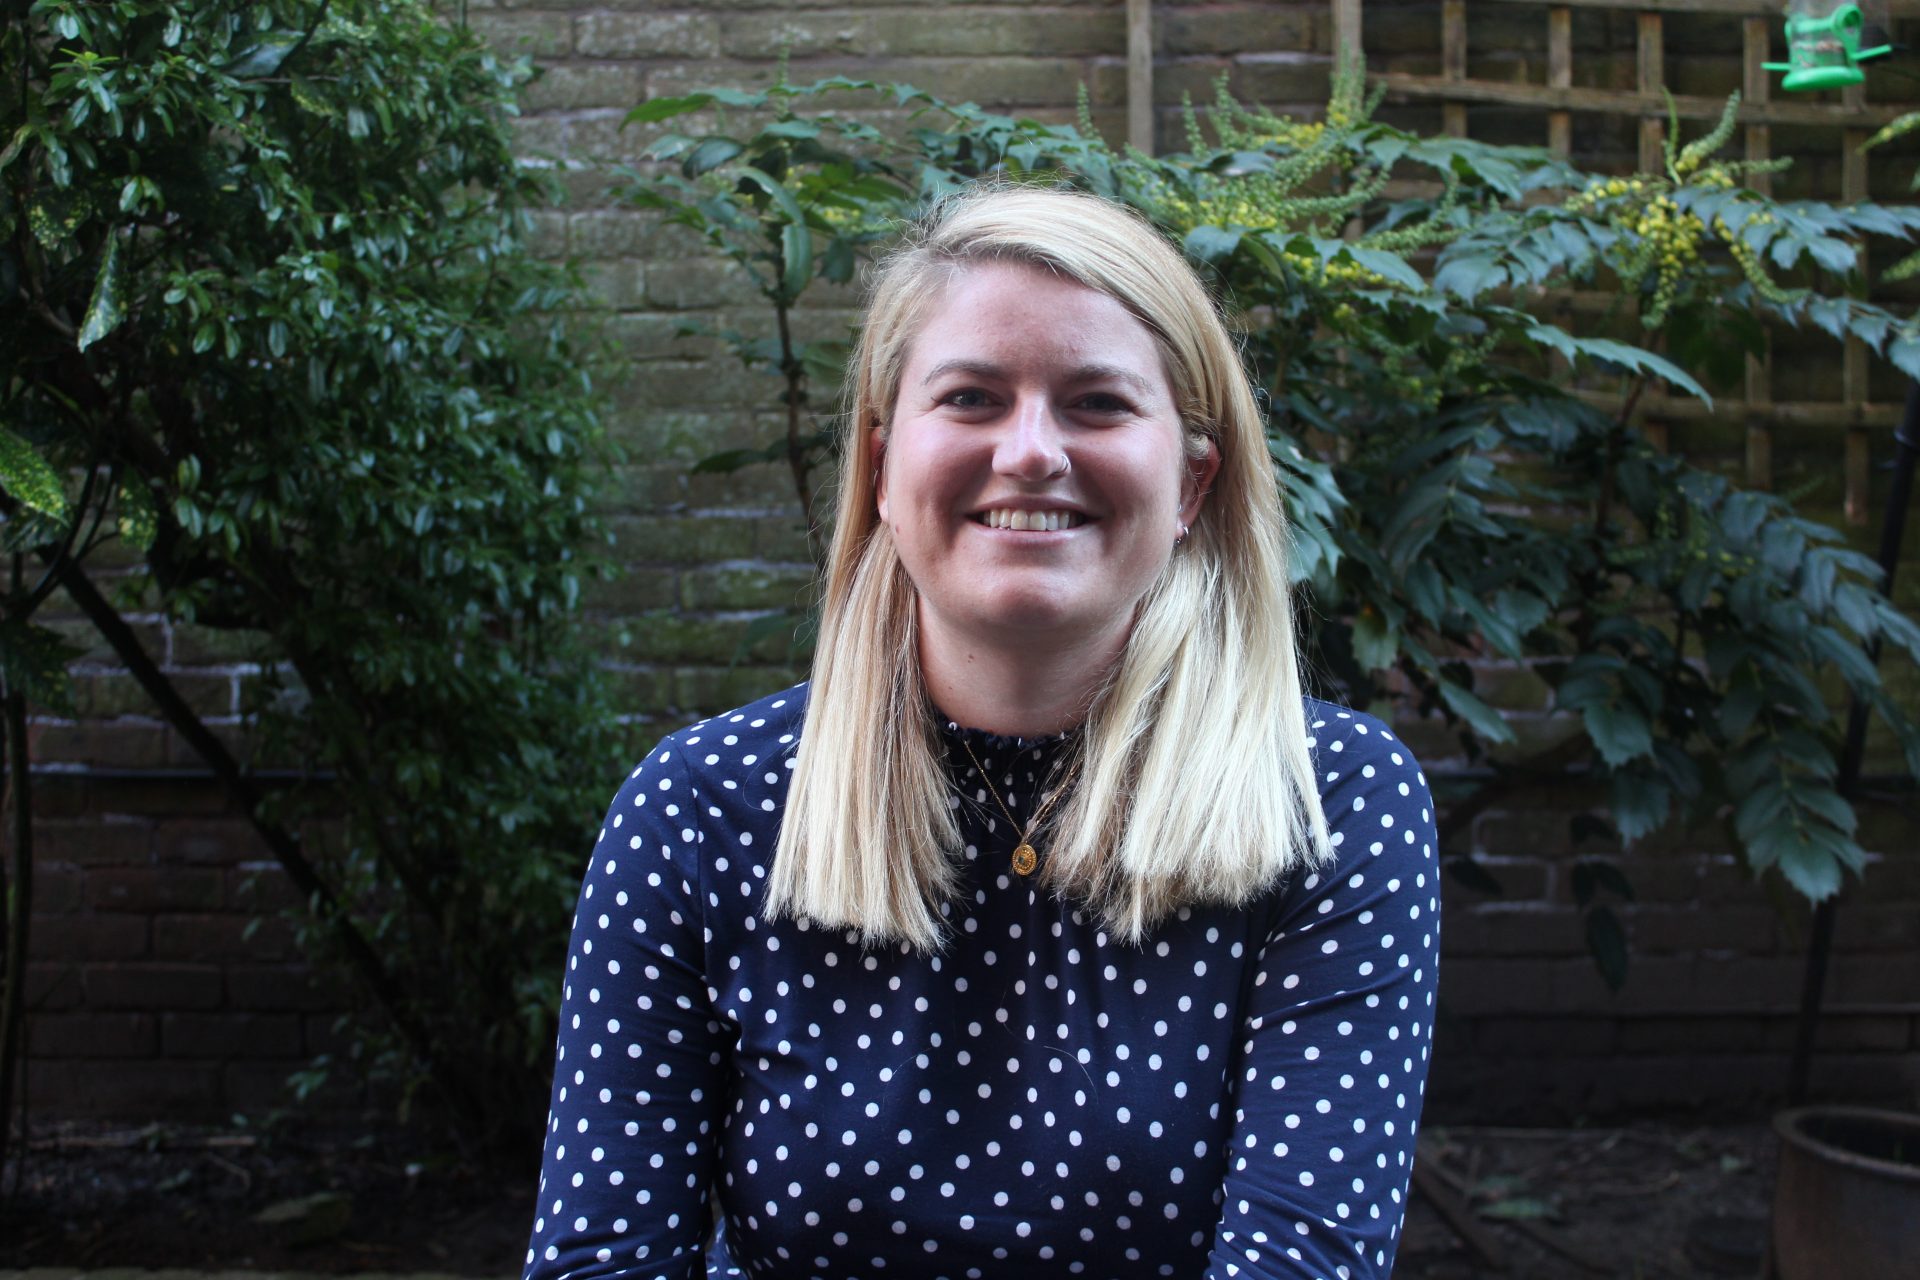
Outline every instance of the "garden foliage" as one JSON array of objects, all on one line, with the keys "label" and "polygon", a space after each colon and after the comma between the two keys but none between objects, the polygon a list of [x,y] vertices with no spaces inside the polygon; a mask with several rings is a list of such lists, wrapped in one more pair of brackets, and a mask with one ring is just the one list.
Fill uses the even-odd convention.
[{"label": "garden foliage", "polygon": [[124,568],[119,601],[238,635],[263,674],[249,686],[255,759],[298,770],[307,780],[260,799],[253,815],[309,900],[309,941],[350,963],[384,1006],[354,1045],[411,1087],[426,1075],[481,1135],[530,1122],[527,1099],[542,1094],[566,914],[616,750],[609,716],[571,618],[599,538],[589,484],[605,463],[589,369],[594,352],[560,314],[581,304],[571,274],[530,256],[528,214],[553,196],[508,145],[515,94],[528,75],[426,3],[354,0],[182,3],[172,0],[37,0],[0,11],[0,63],[10,70],[0,121],[0,478],[16,590],[0,602],[0,656],[9,685],[52,707],[63,698],[61,635],[28,616],[57,587],[86,604],[131,669],[165,685],[152,660],[100,615],[87,564]]},{"label": "garden foliage", "polygon": [[[1888,695],[1864,649],[1880,641],[1920,658],[1920,630],[1879,592],[1877,566],[1779,497],[1751,491],[1652,448],[1635,428],[1635,406],[1650,386],[1701,398],[1737,377],[1768,322],[1857,337],[1908,375],[1920,374],[1920,327],[1854,296],[1865,236],[1912,239],[1920,209],[1772,202],[1747,185],[1748,164],[1720,159],[1735,113],[1693,141],[1671,128],[1663,171],[1624,177],[1589,176],[1545,151],[1410,134],[1374,120],[1358,66],[1343,69],[1323,120],[1278,117],[1222,98],[1209,113],[1192,113],[1186,150],[1158,157],[1109,149],[1092,130],[1009,118],[905,88],[837,79],[752,93],[722,89],[641,103],[628,119],[657,129],[627,190],[746,269],[777,316],[775,339],[744,328],[718,334],[746,364],[781,376],[790,429],[766,449],[715,455],[710,468],[784,458],[811,512],[844,341],[796,339],[793,308],[817,281],[843,282],[929,200],[979,177],[1072,184],[1127,202],[1176,239],[1227,298],[1269,413],[1271,449],[1295,530],[1295,568],[1316,671],[1357,706],[1400,704],[1446,717],[1474,756],[1500,751],[1501,767],[1476,791],[1443,804],[1442,833],[1454,845],[1469,819],[1505,789],[1571,773],[1600,787],[1612,832],[1630,842],[1683,822],[1722,817],[1753,868],[1822,900],[1863,864],[1851,803],[1836,791],[1839,689],[1865,700],[1920,768],[1920,732]],[[1569,736],[1519,753],[1510,724],[1477,692],[1474,658],[1525,664],[1550,686]],[[1600,898],[1632,891],[1614,865],[1591,860],[1573,878],[1602,970],[1617,982],[1626,963],[1620,926]],[[1541,301],[1570,288],[1612,295],[1613,314],[1566,326],[1544,313]],[[909,124],[883,132],[870,119],[905,111]]]}]

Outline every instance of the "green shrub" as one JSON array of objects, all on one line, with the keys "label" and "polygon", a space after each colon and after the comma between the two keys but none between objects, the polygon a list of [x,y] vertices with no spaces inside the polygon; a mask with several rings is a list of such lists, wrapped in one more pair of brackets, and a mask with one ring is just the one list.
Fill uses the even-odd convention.
[{"label": "green shrub", "polygon": [[[266,762],[300,767],[310,781],[259,801],[253,814],[310,902],[310,941],[367,979],[383,1011],[360,1021],[356,1072],[383,1065],[410,1092],[424,1081],[484,1138],[535,1123],[576,868],[616,766],[611,719],[572,615],[602,533],[590,509],[591,483],[606,462],[573,276],[529,254],[528,220],[553,194],[509,149],[514,94],[529,75],[424,3],[347,0],[252,3],[43,0],[0,12],[0,60],[11,72],[0,118],[0,481],[15,572],[86,595],[88,553],[118,533],[137,561],[121,596],[188,622],[257,634],[261,665],[248,744]],[[37,600],[24,584],[0,603],[9,685],[52,636],[25,620]],[[51,679],[29,686],[36,698],[58,696]]]}]

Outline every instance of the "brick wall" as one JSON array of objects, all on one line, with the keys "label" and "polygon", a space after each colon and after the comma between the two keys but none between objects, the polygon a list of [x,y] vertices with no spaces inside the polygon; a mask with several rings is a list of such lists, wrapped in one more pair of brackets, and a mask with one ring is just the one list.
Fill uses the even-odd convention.
[{"label": "brick wall", "polygon": [[[583,261],[632,367],[613,391],[612,430],[630,458],[611,489],[622,579],[592,597],[593,615],[628,641],[610,646],[637,752],[664,730],[798,678],[782,645],[766,640],[735,660],[753,619],[796,602],[807,576],[804,536],[783,469],[691,477],[688,466],[711,451],[762,442],[774,429],[774,387],[710,348],[673,337],[678,320],[716,310],[732,324],[762,325],[751,294],[724,269],[606,196],[607,166],[631,158],[645,137],[618,124],[636,100],[703,86],[769,84],[784,48],[797,81],[838,73],[908,81],[945,96],[1052,119],[1068,118],[1084,82],[1099,126],[1118,139],[1124,122],[1124,5],[1118,0],[937,4],[775,0],[528,0],[496,6],[472,0],[469,17],[500,49],[532,53],[546,73],[527,93],[522,145],[561,164],[571,200],[539,221],[543,249]],[[35,1113],[218,1118],[279,1103],[284,1075],[330,1044],[341,997],[308,981],[284,922],[256,911],[285,902],[286,888],[244,826],[103,650],[80,661],[82,716],[35,724],[40,834],[29,1088]],[[1622,859],[1640,899],[1621,910],[1633,940],[1634,966],[1624,991],[1609,993],[1587,957],[1569,878],[1574,858],[1610,851],[1572,840],[1569,818],[1594,798],[1561,790],[1523,795],[1477,819],[1471,842],[1506,889],[1494,898],[1449,883],[1435,1098],[1455,1114],[1567,1117],[1635,1107],[1754,1102],[1781,1091],[1807,913],[1771,902],[1733,861],[1716,827],[1632,850]],[[1911,1102],[1920,1091],[1920,857],[1910,794],[1866,810],[1865,841],[1876,860],[1842,907],[1815,1088],[1834,1095]],[[1174,143],[1181,95],[1205,99],[1222,72],[1238,94],[1278,107],[1310,107],[1323,97],[1331,44],[1324,3],[1158,3],[1158,131]],[[240,691],[253,669],[246,641],[139,618],[142,637],[206,714],[236,732]],[[1475,75],[1543,75],[1545,22],[1529,8],[1477,6],[1472,21]],[[1366,34],[1375,66],[1437,71],[1438,3],[1373,4]],[[1717,94],[1738,80],[1727,44],[1677,17],[1668,34],[1676,87]],[[1576,13],[1581,83],[1630,86],[1632,21]],[[1537,679],[1493,671],[1525,737],[1559,733]],[[1785,483],[1832,473],[1832,440],[1813,432],[1776,443]],[[1575,143],[1597,163],[1630,163],[1632,129],[1584,120]],[[1443,786],[1467,767],[1429,725],[1404,727]],[[1473,113],[1474,135],[1538,142],[1541,123],[1493,109]],[[1704,429],[1675,446],[1734,455],[1736,433]],[[805,322],[823,328],[845,323],[855,299],[842,293]],[[1408,104],[1390,109],[1408,124],[1430,126],[1438,112]],[[1920,530],[1908,557],[1920,582]]]}]

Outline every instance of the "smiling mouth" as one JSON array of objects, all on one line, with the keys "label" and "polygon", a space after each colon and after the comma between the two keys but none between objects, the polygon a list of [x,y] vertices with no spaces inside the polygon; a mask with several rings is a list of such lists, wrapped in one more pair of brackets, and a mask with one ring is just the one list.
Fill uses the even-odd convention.
[{"label": "smiling mouth", "polygon": [[1081,526],[1087,522],[1087,517],[1077,512],[1065,510],[1035,511],[1001,508],[981,512],[971,518],[989,528],[1018,531],[1061,531]]}]

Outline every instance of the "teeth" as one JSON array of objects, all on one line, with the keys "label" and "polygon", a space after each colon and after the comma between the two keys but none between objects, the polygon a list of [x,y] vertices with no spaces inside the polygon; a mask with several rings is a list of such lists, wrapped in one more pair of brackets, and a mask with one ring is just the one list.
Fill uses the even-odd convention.
[{"label": "teeth", "polygon": [[1078,513],[1067,511],[1051,511],[1041,512],[1012,509],[992,509],[983,514],[983,522],[991,528],[1021,531],[1057,531],[1076,527],[1085,521]]}]

